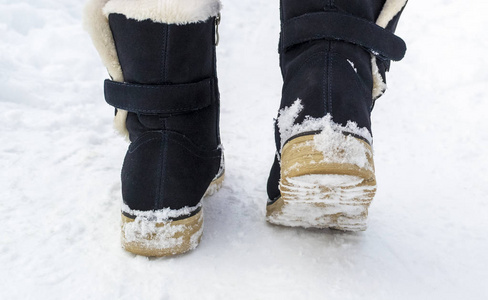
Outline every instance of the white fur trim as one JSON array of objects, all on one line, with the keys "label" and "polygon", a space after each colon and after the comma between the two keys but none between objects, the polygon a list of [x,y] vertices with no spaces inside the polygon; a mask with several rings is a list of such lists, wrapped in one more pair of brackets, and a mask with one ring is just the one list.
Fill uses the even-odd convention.
[{"label": "white fur trim", "polygon": [[104,14],[107,16],[112,13],[117,13],[125,15],[126,17],[140,21],[149,19],[156,22],[171,24],[183,24],[194,23],[206,20],[211,17],[217,16],[221,9],[221,4],[220,0],[145,0],[141,1],[131,0],[110,0],[103,9]]},{"label": "white fur trim", "polygon": [[[102,9],[109,0],[89,0],[84,8],[83,23],[85,29],[91,37],[92,41],[100,56],[103,63],[107,69],[110,76],[114,81],[122,82],[124,81],[121,67],[118,58],[112,34],[107,18],[103,14]],[[123,136],[128,140],[128,133],[125,123],[127,115],[127,111],[118,109],[114,121],[114,128]]]},{"label": "white fur trim", "polygon": [[376,57],[372,55],[371,63],[372,65],[373,86],[372,93],[372,99],[374,100],[378,98],[386,91],[387,87],[387,86],[382,77],[379,71],[376,60]]},{"label": "white fur trim", "polygon": [[102,10],[105,5],[109,0],[89,0],[86,5],[84,11],[83,21],[85,29],[91,36],[93,43],[110,75],[114,81],[123,82],[123,77],[112,34],[108,23],[108,19],[103,15]]},{"label": "white fur trim", "polygon": [[113,123],[115,130],[128,140],[129,138],[129,133],[126,126],[126,121],[128,113],[128,111],[120,109],[117,109],[116,115],[115,115]]},{"label": "white fur trim", "polygon": [[[388,24],[403,8],[406,4],[408,0],[386,0],[386,1],[378,18],[376,21],[376,24],[384,28],[388,25]],[[373,54],[371,62],[372,66],[373,85],[372,96],[373,100],[374,100],[381,96],[386,90],[387,86],[380,73],[377,65],[376,58]]]},{"label": "white fur trim", "polygon": [[408,0],[386,0],[386,1],[378,18],[376,22],[376,24],[384,28],[388,25],[388,24],[402,9],[406,4]]}]

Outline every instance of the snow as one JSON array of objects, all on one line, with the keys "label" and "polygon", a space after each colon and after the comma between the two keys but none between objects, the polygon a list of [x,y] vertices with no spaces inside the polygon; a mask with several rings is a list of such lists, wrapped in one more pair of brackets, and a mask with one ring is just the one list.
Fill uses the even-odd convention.
[{"label": "snow", "polygon": [[298,99],[289,107],[285,107],[279,111],[277,122],[280,134],[282,146],[292,137],[302,133],[317,131],[324,131],[323,134],[324,138],[336,138],[336,136],[343,136],[338,132],[345,132],[354,134],[363,138],[370,143],[372,143],[372,138],[367,128],[362,128],[358,127],[357,123],[350,121],[347,122],[346,126],[342,126],[332,121],[331,115],[329,114],[321,118],[313,118],[308,115],[302,123],[295,124],[295,121],[299,114],[304,109],[300,99]]},{"label": "snow", "polygon": [[197,204],[196,206],[190,207],[186,206],[180,209],[173,209],[167,208],[159,210],[153,211],[148,211],[132,210],[127,204],[121,203],[121,211],[122,211],[132,216],[139,217],[139,218],[157,222],[163,222],[186,215],[190,215],[202,206],[202,203]]},{"label": "snow", "polygon": [[487,299],[488,219],[488,132],[486,126],[488,67],[486,30],[488,21],[484,16],[488,3],[482,0],[464,1],[437,0],[408,2],[397,32],[407,43],[408,50],[404,61],[392,64],[388,80],[389,89],[376,105],[373,116],[377,193],[369,212],[368,231],[350,234],[326,230],[311,230],[273,226],[265,223],[266,179],[275,154],[272,121],[279,107],[281,83],[277,52],[279,29],[279,1],[224,0],[218,52],[219,74],[222,102],[222,137],[226,153],[226,177],[222,189],[204,201],[205,227],[201,243],[193,252],[171,258],[151,259],[126,253],[120,246],[120,168],[128,144],[112,130],[113,108],[104,103],[102,87],[106,72],[81,24],[82,1],[25,0],[15,1],[0,0],[0,215],[0,299],[378,299]]},{"label": "snow", "polygon": [[300,99],[297,99],[291,106],[280,109],[276,122],[280,133],[281,145],[281,149],[283,146],[291,137],[304,132],[313,131],[319,130],[321,126],[320,122],[315,122],[310,126],[306,126],[306,124],[295,124],[295,121],[299,115],[299,113],[303,110],[303,106]]},{"label": "snow", "polygon": [[[354,164],[361,168],[372,170],[373,166],[369,163],[368,156],[372,155],[371,150],[362,142],[357,138],[350,135],[344,135],[347,133],[364,138],[368,143],[372,143],[372,138],[367,128],[359,128],[356,122],[348,121],[345,127],[332,121],[330,113],[321,118],[313,118],[308,115],[302,123],[296,123],[295,121],[299,114],[304,109],[300,99],[297,99],[291,106],[280,109],[276,122],[280,133],[282,147],[290,139],[302,133],[321,131],[314,135],[313,141],[310,142],[315,150],[322,152],[324,159],[320,162],[335,163],[347,163]],[[300,151],[300,147],[307,147],[311,146],[307,142],[293,146],[296,151]]]},{"label": "snow", "polygon": [[321,151],[324,157],[322,162],[339,163],[349,163],[357,165],[360,168],[373,171],[373,167],[369,162],[368,157],[373,155],[371,150],[365,144],[355,137],[349,135],[345,135],[341,132],[335,131],[332,126],[325,126],[321,132],[313,137],[313,145],[316,150]]},{"label": "snow", "polygon": [[357,73],[357,69],[354,64],[351,60],[347,59],[348,62],[356,73]]},{"label": "snow", "polygon": [[370,194],[376,190],[376,186],[370,186],[361,184],[364,179],[360,177],[347,175],[322,175],[311,174],[287,178],[286,183],[280,182],[281,191],[286,190],[285,204],[281,210],[282,214],[272,214],[268,216],[268,220],[274,224],[277,224],[296,227],[331,228],[352,231],[358,231],[366,229],[366,225],[367,209],[370,203]]},{"label": "snow", "polygon": [[[164,222],[158,223],[143,217],[138,217],[132,222],[123,223],[122,227],[124,243],[137,243],[140,247],[153,250],[156,249],[171,249],[180,246],[184,243],[184,239],[183,235],[186,233],[192,232],[192,225],[176,225]],[[190,249],[196,248],[199,240],[203,233],[203,227],[190,236]],[[203,222],[201,213],[197,222]]]}]

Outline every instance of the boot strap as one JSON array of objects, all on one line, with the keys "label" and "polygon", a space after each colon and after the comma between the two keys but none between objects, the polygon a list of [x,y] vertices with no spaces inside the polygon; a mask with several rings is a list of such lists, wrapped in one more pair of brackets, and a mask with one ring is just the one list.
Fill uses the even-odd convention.
[{"label": "boot strap", "polygon": [[104,87],[105,100],[109,104],[117,108],[137,113],[154,114],[177,113],[187,112],[199,110],[208,106],[214,102],[216,97],[216,83],[214,78],[208,78],[201,81],[193,83],[177,84],[151,85],[127,83],[116,82],[111,80],[105,80]]},{"label": "boot strap", "polygon": [[361,46],[366,49],[374,55],[384,60],[392,60],[397,61],[402,59],[406,50],[406,46],[403,40],[388,30],[370,21],[353,16],[337,12],[318,12],[316,13],[310,13],[287,20],[282,27],[282,40],[281,51],[285,51],[289,47],[309,41],[324,39],[346,41]]}]

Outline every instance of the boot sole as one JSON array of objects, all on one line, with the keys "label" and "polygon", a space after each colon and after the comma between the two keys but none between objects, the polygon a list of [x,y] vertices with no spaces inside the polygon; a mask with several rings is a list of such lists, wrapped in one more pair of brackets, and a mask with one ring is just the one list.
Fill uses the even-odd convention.
[{"label": "boot sole", "polygon": [[349,231],[361,231],[367,228],[366,224],[369,206],[376,192],[376,184],[372,151],[371,147],[367,142],[353,136],[345,136],[345,138],[358,140],[356,144],[360,147],[364,147],[367,163],[364,167],[359,167],[355,164],[347,161],[344,154],[347,149],[343,149],[337,152],[336,157],[329,157],[325,159],[324,154],[316,149],[314,139],[315,135],[305,135],[293,139],[287,142],[282,149],[281,164],[281,176],[279,188],[282,197],[267,206],[267,221],[274,224],[294,227],[317,228],[328,228]]},{"label": "boot sole", "polygon": [[[152,221],[138,218],[134,219],[122,214],[121,236],[122,246],[125,250],[134,254],[151,257],[159,257],[182,254],[196,248],[200,242],[203,231],[203,210],[199,210],[195,215],[186,218],[161,222]],[[222,185],[224,178],[224,173],[212,181],[203,197],[209,196],[216,192]]]}]

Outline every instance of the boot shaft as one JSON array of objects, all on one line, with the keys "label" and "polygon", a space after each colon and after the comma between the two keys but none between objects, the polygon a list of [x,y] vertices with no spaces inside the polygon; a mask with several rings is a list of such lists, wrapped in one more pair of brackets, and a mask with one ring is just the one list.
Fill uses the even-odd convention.
[{"label": "boot shaft", "polygon": [[[159,86],[164,87],[169,91],[162,90],[161,100],[153,99],[168,109],[161,110],[150,109],[129,111],[125,124],[128,130],[130,140],[134,141],[148,131],[155,130],[165,130],[178,132],[188,137],[198,145],[208,149],[215,149],[220,143],[218,124],[219,116],[219,95],[216,68],[216,56],[215,35],[216,17],[211,17],[204,21],[182,25],[161,23],[150,20],[144,20],[140,21],[128,18],[122,14],[112,13],[108,17],[125,83],[140,84],[154,90]],[[200,90],[192,94],[191,89],[196,85],[202,85],[209,90],[203,94]],[[132,105],[149,99],[136,97],[128,102]],[[173,94],[174,105],[167,107],[169,100],[169,93]],[[189,106],[196,108],[187,110],[181,109]],[[175,95],[178,91],[182,95]]]},{"label": "boot shaft", "polygon": [[[393,34],[393,33],[406,0],[393,0],[349,1],[344,0],[328,1],[310,0],[301,1],[291,0],[281,0],[281,5],[280,64],[284,81],[281,108],[289,107],[299,98],[305,103],[302,113],[296,118],[296,123],[302,123],[306,116],[318,118],[331,114],[335,122],[344,125],[349,121],[353,121],[360,127],[365,127],[371,132],[369,116],[374,100],[381,95],[385,86],[385,72],[389,67],[389,60],[400,60],[405,50],[404,42]],[[374,23],[379,20],[386,29]]]},{"label": "boot shaft", "polygon": [[[393,34],[406,0],[281,0],[281,29],[279,47],[283,85],[280,109],[275,125],[275,138],[277,154],[271,170],[267,188],[271,204],[282,196],[279,189],[280,173],[283,166],[282,148],[290,141],[308,136],[310,138],[332,128],[327,144],[333,149],[341,149],[345,136],[353,136],[369,147],[372,141],[371,126],[371,113],[375,100],[386,90],[385,73],[389,66],[390,60],[401,60],[406,49],[404,42]],[[343,149],[340,153],[348,153],[349,149]]]},{"label": "boot shaft", "polygon": [[[325,15],[321,18],[327,19],[333,17],[337,20],[334,25],[345,28],[344,32],[350,31],[356,32],[356,36],[341,32],[337,33],[337,29],[328,35],[319,31],[327,31],[327,26],[331,26],[332,21],[328,24],[309,24],[317,27],[314,34],[318,36],[323,35],[323,39],[329,41],[343,41],[347,43],[359,45],[373,56],[371,75],[363,74],[364,68],[356,68],[360,77],[368,84],[368,78],[372,76],[373,84],[372,96],[374,100],[380,97],[386,89],[386,73],[389,69],[391,60],[400,60],[403,56],[405,49],[404,42],[389,33],[394,33],[407,0],[370,0],[366,1],[334,0],[325,1],[319,0],[306,0],[302,1],[290,0],[281,0],[280,5],[282,29],[280,37],[280,65],[284,76],[286,76],[286,63],[293,59],[293,54],[287,56],[283,45],[287,35],[284,28],[292,19],[320,12],[330,12],[329,16]],[[386,29],[383,33],[365,24],[353,24],[342,19],[339,15],[349,16],[378,25],[378,27]],[[396,54],[395,57],[379,55],[380,48],[390,50],[388,54]],[[313,42],[320,39],[307,39],[302,42]],[[344,43],[334,43],[340,47]],[[360,42],[367,42],[366,46]]]},{"label": "boot shaft", "polygon": [[161,0],[127,1],[123,0],[92,0],[92,10],[89,15],[104,14],[92,23],[91,34],[96,46],[110,73],[112,80],[105,80],[105,100],[117,109],[116,120],[126,132],[131,142],[122,167],[122,193],[125,212],[133,217],[137,214],[161,210],[181,210],[186,207],[197,208],[210,183],[223,172],[219,130],[219,96],[216,69],[215,44],[215,26],[220,7],[220,0],[181,0],[177,1]]},{"label": "boot shaft", "polygon": [[164,84],[168,83],[175,84],[197,82],[203,79],[216,76],[215,51],[215,17],[202,22],[182,25],[159,23],[149,20],[138,21],[127,17],[121,14],[109,14],[109,20],[125,82],[144,84]]},{"label": "boot shaft", "polygon": [[365,1],[337,0],[330,0],[326,1],[320,0],[303,0],[299,1],[293,0],[281,0],[281,21],[283,22],[292,18],[300,16],[309,13],[321,11],[337,11],[346,12],[357,17],[371,21],[376,21],[383,7],[386,0],[369,0]]}]

